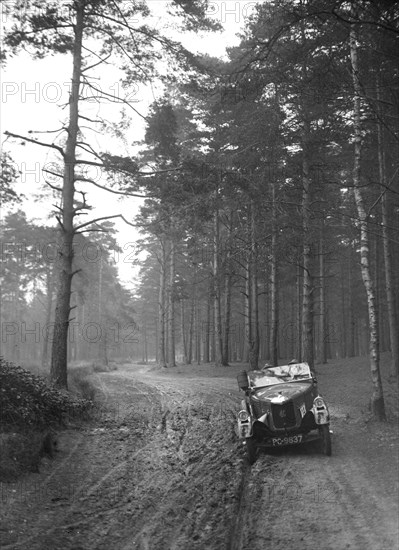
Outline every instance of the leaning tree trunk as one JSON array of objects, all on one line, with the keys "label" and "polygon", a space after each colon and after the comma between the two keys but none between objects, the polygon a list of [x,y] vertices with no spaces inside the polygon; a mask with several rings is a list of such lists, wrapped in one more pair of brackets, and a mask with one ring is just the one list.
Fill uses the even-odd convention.
[{"label": "leaning tree trunk", "polygon": [[62,196],[62,208],[60,224],[61,228],[62,242],[59,261],[60,265],[59,274],[59,282],[57,290],[50,376],[52,381],[57,387],[67,388],[67,347],[70,309],[71,286],[73,274],[72,268],[74,228],[73,224],[75,212],[74,207],[76,149],[78,130],[78,112],[79,94],[82,65],[82,46],[84,11],[83,2],[78,2],[76,9],[76,21],[74,29],[75,37],[73,55],[73,70],[71,92],[69,102],[69,120],[64,158],[64,166]]},{"label": "leaning tree trunk", "polygon": [[371,408],[377,420],[386,420],[385,407],[379,362],[379,343],[376,306],[376,300],[374,284],[371,273],[369,257],[370,258],[367,216],[362,195],[360,174],[362,139],[361,116],[361,86],[359,76],[357,36],[355,25],[351,24],[350,33],[350,48],[351,66],[354,91],[354,153],[353,184],[354,196],[358,214],[360,233],[360,256],[362,276],[367,296],[370,343],[369,347],[371,376],[374,389],[371,401]]}]

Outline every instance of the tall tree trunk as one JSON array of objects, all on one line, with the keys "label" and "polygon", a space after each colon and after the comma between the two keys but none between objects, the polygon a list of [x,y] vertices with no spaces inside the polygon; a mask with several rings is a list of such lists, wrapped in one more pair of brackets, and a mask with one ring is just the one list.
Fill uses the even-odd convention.
[{"label": "tall tree trunk", "polygon": [[[389,232],[390,222],[387,181],[386,175],[384,145],[383,130],[380,117],[377,124],[378,147],[379,175],[382,192],[381,208],[382,214],[382,228],[383,250],[385,270],[385,284],[388,312],[388,316],[391,356],[391,374],[395,376],[399,376],[399,334],[397,312],[395,305],[394,282],[391,251],[390,246],[390,237]],[[377,99],[381,102],[380,84],[377,80]]]},{"label": "tall tree trunk", "polygon": [[272,184],[272,224],[271,247],[270,278],[270,302],[271,316],[270,339],[270,360],[272,365],[278,365],[278,326],[279,322],[278,307],[278,275],[277,252],[277,234],[278,230],[277,225],[276,185],[276,183],[273,179]]},{"label": "tall tree trunk", "polygon": [[145,364],[149,363],[148,362],[148,350],[147,329],[147,322],[145,318],[144,319],[142,325],[142,332],[141,330],[142,338],[142,362]]},{"label": "tall tree trunk", "polygon": [[348,357],[354,357],[356,354],[356,326],[354,309],[353,288],[353,261],[352,254],[353,256],[352,242],[350,242],[348,250],[348,302],[349,324],[349,336]]},{"label": "tall tree trunk", "polygon": [[260,344],[259,331],[259,318],[258,295],[258,282],[257,257],[256,244],[254,241],[254,259],[253,266],[251,272],[251,276],[252,280],[251,284],[252,314],[253,323],[252,336],[252,347],[250,353],[250,363],[253,369],[258,369],[259,357]]},{"label": "tall tree trunk", "polygon": [[321,226],[320,235],[319,260],[320,293],[319,296],[320,301],[319,324],[319,361],[325,365],[327,362],[327,339],[328,335],[327,331],[326,314],[326,287],[325,283],[326,279],[325,268],[325,261],[324,240],[323,225]]},{"label": "tall tree trunk", "polygon": [[265,296],[264,301],[264,315],[263,319],[264,334],[262,338],[264,345],[264,352],[261,358],[270,361],[270,324],[269,320],[270,304],[270,285],[269,264],[266,264],[265,268],[264,277],[264,287],[263,291]]},{"label": "tall tree trunk", "polygon": [[248,250],[245,266],[245,283],[244,306],[244,332],[245,336],[244,341],[244,361],[247,362],[250,360],[250,353],[252,338],[252,312],[251,289],[251,263],[250,256],[251,252]]},{"label": "tall tree trunk", "polygon": [[302,298],[301,287],[302,289],[301,280],[301,267],[298,260],[296,278],[296,300],[297,308],[296,331],[296,343],[297,341],[296,350],[296,356],[297,360],[302,360]]},{"label": "tall tree trunk", "polygon": [[257,270],[257,259],[255,225],[255,215],[253,202],[251,201],[248,214],[249,248],[247,255],[246,284],[246,313],[245,317],[246,321],[246,338],[248,350],[248,358],[251,371],[258,369],[259,353],[259,328],[258,305]]},{"label": "tall tree trunk", "polygon": [[[378,420],[385,420],[386,418],[382,384],[380,372],[379,342],[377,320],[375,291],[371,273],[369,257],[370,258],[367,216],[362,195],[360,172],[361,166],[362,133],[361,120],[361,86],[359,76],[358,53],[358,41],[356,27],[352,24],[350,30],[350,51],[351,65],[354,93],[354,152],[353,185],[354,196],[358,214],[360,231],[360,255],[362,276],[367,296],[369,328],[369,344],[371,377],[374,389],[371,401],[372,411]],[[352,5],[352,13],[355,17],[356,7]]]},{"label": "tall tree trunk", "polygon": [[224,301],[225,320],[223,333],[222,344],[223,345],[222,362],[223,366],[228,366],[229,364],[230,333],[231,311],[231,305],[232,283],[232,275],[229,271],[225,276]]},{"label": "tall tree trunk", "polygon": [[222,336],[222,317],[221,306],[220,283],[220,251],[219,218],[219,213],[216,208],[214,215],[214,252],[213,265],[214,287],[214,317],[215,339],[215,361],[216,365],[222,365],[222,360],[223,345]]},{"label": "tall tree trunk", "polygon": [[[311,123],[309,97],[308,90],[304,90],[300,100],[301,120],[302,126],[301,135],[302,157],[302,202],[301,206],[302,214],[303,245],[302,254],[303,283],[302,290],[302,315],[301,342],[302,360],[308,363],[311,369],[314,369],[314,346],[313,323],[314,314],[313,310],[314,292],[314,283],[312,273],[312,257],[311,204],[312,182],[310,172],[311,145],[310,141],[311,133]],[[308,86],[308,59],[305,53],[302,62],[302,87]],[[306,46],[307,40],[304,23],[305,22],[301,21],[301,38],[302,46]]]},{"label": "tall tree trunk", "polygon": [[70,307],[71,286],[73,274],[72,268],[73,258],[73,248],[74,228],[73,224],[75,212],[74,207],[76,149],[78,130],[78,109],[82,62],[82,45],[84,14],[84,1],[79,1],[76,5],[76,20],[74,28],[75,37],[73,55],[73,70],[71,91],[69,101],[69,120],[64,159],[64,166],[62,196],[62,219],[60,223],[61,227],[62,243],[60,258],[59,284],[57,291],[50,376],[53,383],[58,387],[67,388],[67,349]]},{"label": "tall tree trunk", "polygon": [[314,350],[313,327],[313,291],[314,291],[312,271],[311,221],[311,182],[309,160],[309,147],[310,125],[306,117],[303,123],[303,131],[302,144],[303,148],[302,171],[302,181],[303,185],[302,198],[302,216],[303,238],[303,277],[302,310],[302,360],[308,363],[311,369],[314,369]]},{"label": "tall tree trunk", "polygon": [[210,344],[211,322],[211,313],[212,307],[211,309],[212,299],[212,277],[209,277],[208,289],[206,309],[206,320],[204,334],[204,346],[203,359],[204,363],[210,363]]},{"label": "tall tree trunk", "polygon": [[341,336],[340,341],[340,350],[339,348],[340,357],[343,358],[347,356],[348,343],[347,338],[347,307],[346,278],[345,263],[341,261],[340,266],[340,306],[341,311],[340,318],[340,326],[341,324],[340,333]]},{"label": "tall tree trunk", "polygon": [[230,332],[231,310],[232,279],[233,276],[231,262],[231,235],[232,231],[231,227],[232,223],[232,213],[230,213],[227,226],[228,234],[227,239],[226,262],[226,266],[224,284],[224,314],[225,320],[223,334],[222,366],[228,366],[229,362],[229,354]]},{"label": "tall tree trunk", "polygon": [[51,317],[53,301],[54,287],[54,265],[49,265],[46,274],[46,295],[47,299],[46,302],[45,325],[45,329],[42,333],[43,337],[42,352],[42,356],[41,363],[43,368],[47,370],[48,366],[48,354],[49,334],[48,334],[51,321]]},{"label": "tall tree trunk", "polygon": [[181,309],[180,320],[181,318],[181,336],[183,352],[183,363],[187,363],[188,350],[187,341],[187,335],[185,325],[185,315],[184,300],[183,297],[180,301]]},{"label": "tall tree trunk", "polygon": [[166,263],[167,259],[165,238],[161,238],[161,246],[160,271],[159,302],[158,300],[158,324],[159,328],[158,333],[158,364],[163,367],[166,367]]},{"label": "tall tree trunk", "polygon": [[103,286],[103,260],[100,256],[99,269],[99,279],[98,302],[98,317],[100,324],[99,356],[99,360],[101,364],[108,366],[108,347],[106,315],[104,314],[103,307],[103,298],[102,294]]},{"label": "tall tree trunk", "polygon": [[193,357],[193,348],[194,326],[194,322],[196,302],[196,282],[194,282],[194,287],[191,300],[190,317],[189,326],[188,345],[188,349],[187,364],[191,364]]},{"label": "tall tree trunk", "polygon": [[175,262],[175,249],[173,239],[170,243],[169,260],[169,273],[168,296],[168,337],[169,341],[168,350],[168,366],[172,367],[176,366],[175,355],[175,318],[174,295]]},{"label": "tall tree trunk", "polygon": [[196,361],[198,365],[201,363],[201,341],[200,328],[201,318],[200,311],[199,307],[196,307],[195,312],[195,351]]}]

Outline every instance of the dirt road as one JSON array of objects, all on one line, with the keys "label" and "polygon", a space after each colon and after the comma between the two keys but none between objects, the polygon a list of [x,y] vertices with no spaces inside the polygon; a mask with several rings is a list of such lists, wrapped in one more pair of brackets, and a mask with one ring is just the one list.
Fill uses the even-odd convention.
[{"label": "dirt road", "polygon": [[327,398],[332,412],[333,454],[330,458],[319,454],[315,446],[297,447],[260,455],[256,463],[250,468],[235,434],[235,416],[240,398],[235,379],[239,367],[212,370],[208,367],[182,367],[164,370],[134,365],[120,367],[118,371],[97,375],[96,382],[102,403],[95,421],[62,432],[58,457],[42,466],[40,474],[31,474],[16,484],[2,484],[1,548],[39,550],[67,549],[80,550],[170,550],[221,549],[244,550],[287,550],[328,549],[389,550],[398,548],[398,434],[394,423],[379,425],[367,421],[364,408],[370,385],[356,383],[357,373],[345,370],[338,365],[319,368],[319,386]]}]

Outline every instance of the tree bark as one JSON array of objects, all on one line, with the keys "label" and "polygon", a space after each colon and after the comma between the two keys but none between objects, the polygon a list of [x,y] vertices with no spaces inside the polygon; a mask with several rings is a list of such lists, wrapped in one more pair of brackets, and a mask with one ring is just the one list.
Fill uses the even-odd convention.
[{"label": "tree bark", "polygon": [[257,260],[255,226],[255,215],[253,202],[251,201],[248,214],[249,248],[247,255],[246,278],[246,293],[245,297],[246,303],[245,313],[246,327],[246,339],[248,351],[249,369],[254,370],[258,369],[259,353],[259,331],[258,300],[257,277]]},{"label": "tree bark", "polygon": [[314,369],[314,350],[313,327],[313,294],[312,257],[311,234],[311,182],[309,162],[309,143],[310,125],[305,112],[305,119],[303,122],[303,133],[302,142],[303,150],[302,171],[303,169],[302,178],[303,187],[302,196],[302,216],[303,238],[303,277],[302,310],[302,360],[308,363],[311,369]]},{"label": "tree bark", "polygon": [[193,357],[193,348],[194,326],[194,322],[196,302],[196,282],[194,282],[194,289],[192,295],[190,313],[189,330],[188,343],[188,347],[187,364],[191,364]]},{"label": "tree bark", "polygon": [[229,366],[229,355],[230,333],[231,309],[232,279],[233,278],[231,262],[231,234],[232,214],[230,213],[228,224],[227,249],[226,252],[226,266],[224,284],[224,317],[225,319],[222,342],[223,340],[222,361],[222,366]]},{"label": "tree bark", "polygon": [[[362,138],[361,115],[361,86],[359,76],[358,53],[358,39],[355,25],[352,24],[350,30],[350,55],[354,94],[353,104],[354,110],[354,155],[353,178],[353,191],[358,214],[360,231],[360,255],[362,276],[367,296],[369,328],[369,345],[371,377],[374,389],[371,400],[371,408],[377,420],[385,420],[386,418],[382,384],[380,372],[379,342],[377,321],[375,289],[370,267],[370,255],[367,217],[361,187],[361,160]],[[351,7],[355,17],[355,7]]]},{"label": "tree bark", "polygon": [[160,283],[159,290],[158,313],[158,324],[159,328],[158,333],[158,364],[163,367],[167,367],[166,360],[166,289],[166,245],[164,239],[161,237],[161,249],[162,249],[160,261]]},{"label": "tree bark", "polygon": [[45,329],[42,333],[43,337],[42,352],[42,358],[41,363],[43,368],[47,370],[48,366],[49,366],[48,361],[49,337],[48,330],[50,326],[51,320],[51,316],[53,303],[54,285],[54,265],[49,265],[46,274],[46,295],[47,299],[46,304]]},{"label": "tree bark", "polygon": [[175,353],[175,318],[174,295],[175,264],[175,247],[172,239],[170,243],[169,258],[169,273],[168,296],[168,336],[169,340],[168,353],[168,366],[172,367],[176,366]]},{"label": "tree bark", "polygon": [[278,307],[278,276],[277,253],[277,220],[276,197],[276,183],[273,179],[272,184],[272,225],[271,248],[270,282],[270,301],[271,317],[270,340],[270,360],[272,365],[278,365],[278,326],[279,322]]},{"label": "tree bark", "polygon": [[184,299],[182,298],[180,302],[181,308],[181,334],[183,353],[183,363],[187,363],[188,350],[187,343],[187,336],[185,328],[185,316]]},{"label": "tree bark", "polygon": [[212,298],[212,279],[210,276],[209,278],[206,309],[206,321],[204,331],[204,344],[203,359],[204,363],[210,363],[210,343],[211,321],[211,312],[212,306],[211,308]]},{"label": "tree bark", "polygon": [[219,213],[217,208],[214,214],[214,251],[213,266],[214,288],[214,317],[215,339],[215,361],[216,365],[221,365],[222,363],[223,344],[222,337],[222,318],[221,307],[220,284],[220,249],[219,218]]},{"label": "tree bark", "polygon": [[323,225],[320,232],[319,262],[320,291],[319,298],[320,302],[319,329],[319,361],[323,364],[327,364],[327,340],[328,334],[326,328],[327,328],[326,317],[326,299],[325,295],[326,291],[325,286],[325,263],[324,240]]},{"label": "tree bark", "polygon": [[[378,149],[379,171],[379,175],[382,192],[381,208],[382,216],[382,230],[383,250],[385,270],[385,284],[388,312],[388,316],[391,356],[391,373],[394,377],[399,375],[399,336],[397,312],[395,305],[394,284],[391,249],[390,248],[390,236],[389,234],[390,220],[388,198],[388,193],[386,173],[384,148],[383,129],[380,116],[377,125]],[[377,80],[377,99],[381,101],[380,84]]]},{"label": "tree bark", "polygon": [[100,363],[108,367],[108,344],[107,323],[106,314],[104,314],[103,303],[103,260],[100,256],[99,269],[99,278],[98,301],[98,318],[100,322],[99,358]]},{"label": "tree bark", "polygon": [[296,356],[297,360],[302,360],[302,311],[301,276],[301,267],[298,261],[297,267],[296,280],[296,302],[297,308],[296,331]]},{"label": "tree bark", "polygon": [[73,258],[73,240],[75,232],[73,224],[75,212],[74,207],[76,147],[78,131],[78,109],[82,64],[82,44],[84,16],[84,2],[79,0],[76,4],[76,20],[74,28],[75,37],[73,55],[73,70],[71,91],[69,101],[69,120],[64,159],[63,186],[62,191],[62,220],[60,220],[62,240],[60,255],[60,263],[59,282],[57,291],[50,376],[51,380],[58,387],[67,388],[67,350],[70,307],[71,286],[73,274],[72,268]]},{"label": "tree bark", "polygon": [[352,244],[352,240],[349,245],[348,254],[348,303],[349,325],[349,342],[347,356],[350,357],[354,357],[356,354],[356,325],[354,309],[353,288],[353,259],[352,257],[353,253]]},{"label": "tree bark", "polygon": [[148,346],[147,329],[146,320],[144,323],[143,330],[144,348],[144,361],[146,365],[148,362]]}]

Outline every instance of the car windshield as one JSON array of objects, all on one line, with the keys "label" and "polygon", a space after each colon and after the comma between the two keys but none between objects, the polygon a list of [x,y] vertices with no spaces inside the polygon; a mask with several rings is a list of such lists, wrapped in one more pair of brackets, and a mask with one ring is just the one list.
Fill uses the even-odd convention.
[{"label": "car windshield", "polygon": [[250,387],[261,387],[270,386],[287,382],[310,379],[312,378],[312,376],[309,365],[306,363],[298,363],[294,364],[274,367],[267,367],[262,370],[248,372]]}]

